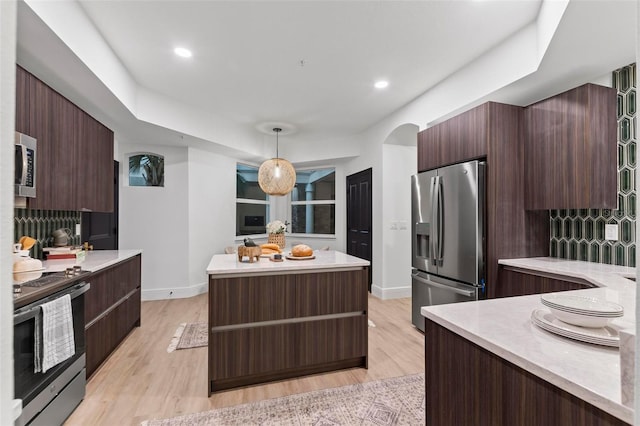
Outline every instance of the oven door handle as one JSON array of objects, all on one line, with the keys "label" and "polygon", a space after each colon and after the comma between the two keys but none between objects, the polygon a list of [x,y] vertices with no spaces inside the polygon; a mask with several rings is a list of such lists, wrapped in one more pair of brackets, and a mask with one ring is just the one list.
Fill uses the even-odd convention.
[{"label": "oven door handle", "polygon": [[90,284],[88,283],[83,282],[70,288],[68,291],[61,294],[56,294],[39,301],[37,305],[31,307],[24,311],[19,310],[14,313],[14,326],[24,322],[28,320],[36,317],[40,311],[42,303],[45,303],[63,296],[69,294],[72,300],[89,290]]}]

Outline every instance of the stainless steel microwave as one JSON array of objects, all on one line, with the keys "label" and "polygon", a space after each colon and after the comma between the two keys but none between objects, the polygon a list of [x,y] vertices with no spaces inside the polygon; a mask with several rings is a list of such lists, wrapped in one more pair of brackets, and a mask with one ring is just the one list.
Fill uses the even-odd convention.
[{"label": "stainless steel microwave", "polygon": [[16,132],[15,137],[15,195],[25,197],[36,197],[36,167],[37,145],[36,139],[22,133]]}]

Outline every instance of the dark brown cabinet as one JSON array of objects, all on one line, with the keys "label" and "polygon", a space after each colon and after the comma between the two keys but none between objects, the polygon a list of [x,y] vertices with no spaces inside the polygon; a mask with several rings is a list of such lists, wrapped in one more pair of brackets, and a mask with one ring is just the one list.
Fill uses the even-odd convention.
[{"label": "dark brown cabinet", "polygon": [[545,212],[527,212],[524,208],[524,159],[522,143],[524,131],[524,112],[522,107],[489,102],[418,133],[418,170],[422,171],[479,158],[486,159],[486,199],[485,254],[487,297],[494,297],[498,280],[498,259],[548,255],[549,217]]},{"label": "dark brown cabinet", "polygon": [[525,110],[526,135],[525,152],[526,188],[525,209],[540,210],[575,208],[617,208],[617,184],[616,89],[592,84],[587,84],[528,106]]},{"label": "dark brown cabinet", "polygon": [[16,77],[16,131],[27,134],[37,139],[38,149],[36,176],[37,198],[28,198],[28,208],[41,209],[108,212],[113,210],[113,132],[94,119],[74,104],[18,65]]},{"label": "dark brown cabinet", "polygon": [[367,367],[368,333],[368,269],[364,268],[350,271],[217,278],[211,274],[209,281],[209,392],[318,372],[361,366]]},{"label": "dark brown cabinet", "polygon": [[585,281],[568,277],[552,276],[532,271],[516,270],[508,267],[500,266],[499,273],[498,285],[496,289],[495,297],[507,297],[546,293],[591,288],[595,286]]},{"label": "dark brown cabinet", "polygon": [[135,326],[140,326],[141,284],[141,255],[132,258],[97,272],[88,277],[90,288],[85,297],[85,305],[86,369],[88,378],[102,364]]},{"label": "dark brown cabinet", "polygon": [[626,425],[623,421],[582,399],[544,380],[432,321],[427,319],[425,323],[425,372],[426,424],[447,426],[470,425],[545,425],[553,426],[570,425]]},{"label": "dark brown cabinet", "polygon": [[418,138],[418,170],[423,171],[474,159],[485,157],[487,154],[488,140],[491,136],[487,132],[488,125],[498,111],[495,103],[487,103],[460,114],[419,133]]}]

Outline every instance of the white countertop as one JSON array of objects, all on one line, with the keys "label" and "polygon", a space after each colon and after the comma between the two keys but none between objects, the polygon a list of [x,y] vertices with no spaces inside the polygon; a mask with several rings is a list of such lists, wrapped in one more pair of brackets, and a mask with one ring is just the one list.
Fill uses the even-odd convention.
[{"label": "white countertop", "polygon": [[[532,310],[545,307],[540,303],[540,295],[524,296],[422,307],[422,315],[456,333],[483,348],[628,423],[633,422],[633,410],[623,405],[621,396],[620,358],[618,349],[583,343],[559,336],[541,329],[531,323],[530,318]],[[578,290],[562,293],[589,296],[618,303],[625,308],[625,316],[615,320],[611,324],[620,329],[633,329],[635,325],[635,282],[621,277],[620,273],[635,275],[635,268],[629,268],[547,258],[501,260],[498,264],[583,278],[602,287],[592,289]]]},{"label": "white countertop", "polygon": [[46,272],[56,272],[63,271],[67,268],[76,265],[80,265],[85,271],[95,272],[128,259],[142,253],[142,250],[95,250],[87,252],[85,258],[82,260],[67,259],[61,260],[50,260],[42,262]]},{"label": "white countertop", "polygon": [[211,275],[231,274],[238,275],[254,274],[259,275],[265,273],[301,271],[309,272],[323,270],[341,268],[361,268],[369,265],[369,261],[365,260],[337,251],[314,250],[315,259],[303,260],[292,260],[284,258],[285,251],[283,253],[283,262],[274,262],[267,258],[261,258],[251,264],[246,256],[241,263],[237,254],[214,254],[207,268],[207,273]]}]

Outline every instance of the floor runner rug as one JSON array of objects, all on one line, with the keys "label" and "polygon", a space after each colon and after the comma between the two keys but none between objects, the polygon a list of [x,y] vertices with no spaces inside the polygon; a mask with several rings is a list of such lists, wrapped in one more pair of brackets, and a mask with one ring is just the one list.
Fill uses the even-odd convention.
[{"label": "floor runner rug", "polygon": [[140,426],[181,426],[230,425],[290,426],[309,425],[335,426],[340,425],[374,425],[378,426],[393,425],[425,425],[425,396],[424,373],[411,375],[316,391],[223,408],[165,419],[144,421]]},{"label": "floor runner rug", "polygon": [[167,352],[173,352],[174,350],[195,348],[200,347],[204,347],[208,345],[207,322],[203,322],[201,323],[181,323],[175,333],[167,350]]}]

